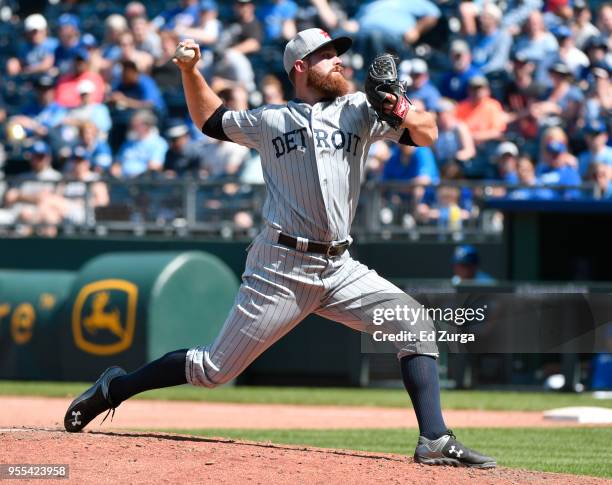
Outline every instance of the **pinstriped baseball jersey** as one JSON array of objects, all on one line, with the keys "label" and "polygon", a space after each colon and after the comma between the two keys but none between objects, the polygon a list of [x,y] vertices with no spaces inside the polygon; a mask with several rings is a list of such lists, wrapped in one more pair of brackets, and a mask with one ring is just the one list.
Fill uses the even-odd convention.
[{"label": "pinstriped baseball jersey", "polygon": [[348,237],[358,201],[362,176],[369,148],[373,142],[384,139],[398,141],[405,130],[391,128],[388,124],[380,121],[368,102],[364,93],[359,92],[331,100],[318,102],[313,106],[293,100],[286,105],[268,105],[252,110],[226,112],[223,117],[223,129],[228,138],[237,143],[258,150],[261,156],[263,173],[267,188],[267,196],[263,211],[263,218],[274,227],[290,234],[318,241],[339,241]]}]

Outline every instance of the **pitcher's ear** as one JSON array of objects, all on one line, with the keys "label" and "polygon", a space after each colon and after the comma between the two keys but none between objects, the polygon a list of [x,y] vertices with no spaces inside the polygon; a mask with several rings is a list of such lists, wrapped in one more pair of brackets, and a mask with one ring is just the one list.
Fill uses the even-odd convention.
[{"label": "pitcher's ear", "polygon": [[305,60],[297,60],[294,65],[294,70],[297,72],[303,73],[306,72],[307,68],[307,64]]}]

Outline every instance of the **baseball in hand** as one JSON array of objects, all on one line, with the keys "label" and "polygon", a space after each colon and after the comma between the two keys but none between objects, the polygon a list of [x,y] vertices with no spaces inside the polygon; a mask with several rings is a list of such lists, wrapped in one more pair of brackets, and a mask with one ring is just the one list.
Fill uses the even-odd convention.
[{"label": "baseball in hand", "polygon": [[195,49],[185,47],[183,44],[179,44],[175,51],[174,57],[180,61],[187,62],[191,60],[195,57]]}]

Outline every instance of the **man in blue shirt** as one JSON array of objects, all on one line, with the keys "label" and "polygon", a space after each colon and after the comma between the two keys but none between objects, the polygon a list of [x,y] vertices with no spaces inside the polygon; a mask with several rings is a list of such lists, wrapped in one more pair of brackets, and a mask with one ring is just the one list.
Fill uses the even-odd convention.
[{"label": "man in blue shirt", "polygon": [[164,11],[151,22],[157,29],[166,30],[172,30],[184,28],[189,28],[195,25],[199,19],[200,11],[198,0],[181,0],[180,6],[173,8]]},{"label": "man in blue shirt", "polygon": [[[567,145],[561,141],[552,141],[545,146],[547,151],[552,157],[548,164],[538,166],[538,175],[537,179],[539,184],[550,187],[561,186],[577,186],[581,185],[581,179],[577,170],[571,166],[564,163],[564,155],[568,149]],[[559,191],[555,191],[561,198],[568,199],[580,198],[580,191],[577,189],[564,189]]]},{"label": "man in blue shirt", "polygon": [[405,61],[410,63],[410,70],[409,72],[411,83],[407,91],[408,96],[412,99],[420,100],[424,103],[426,111],[432,111],[437,109],[441,97],[440,93],[430,80],[429,76],[427,63],[422,59],[416,58],[411,61]]},{"label": "man in blue shirt", "polygon": [[593,120],[585,126],[584,131],[588,149],[578,156],[578,164],[580,175],[584,178],[589,177],[589,170],[592,164],[597,163],[603,163],[612,168],[612,147],[607,145],[608,139],[608,132],[605,123],[600,120]]},{"label": "man in blue shirt", "polygon": [[48,26],[45,17],[40,14],[32,14],[25,19],[24,23],[24,27],[26,42],[18,47],[18,54],[17,58],[10,58],[7,62],[6,70],[11,77],[20,74],[29,74],[46,73],[54,65],[54,53],[58,43],[57,39],[48,36]]},{"label": "man in blue shirt", "polygon": [[67,114],[67,109],[54,101],[55,93],[55,80],[49,76],[41,76],[35,83],[36,95],[36,99],[31,103],[22,109],[22,114],[16,115],[11,118],[11,122],[19,124],[24,127],[28,136],[45,137],[53,137],[59,135],[59,133],[50,133],[56,129],[59,130]]},{"label": "man in blue shirt", "polygon": [[155,82],[151,77],[139,72],[136,63],[130,60],[125,60],[121,62],[122,68],[121,79],[114,84],[111,94],[109,98],[109,103],[131,109],[147,109],[154,108],[161,116],[165,111],[165,103],[161,94]]},{"label": "man in blue shirt", "polygon": [[440,180],[439,173],[433,152],[429,147],[417,147],[405,145],[394,145],[391,156],[384,166],[382,177],[382,181],[404,181],[422,185],[437,184]]},{"label": "man in blue shirt", "polygon": [[111,174],[116,177],[135,177],[150,172],[158,172],[162,170],[168,146],[167,142],[160,136],[156,127],[156,118],[149,110],[136,111],[130,122],[130,132],[127,140],[122,145],[117,156],[117,161],[111,168]]},{"label": "man in blue shirt", "polygon": [[494,283],[495,279],[487,273],[479,269],[480,260],[478,251],[473,245],[462,245],[456,247],[453,254],[453,276],[452,280],[453,284],[458,284],[464,281],[489,284]]},{"label": "man in blue shirt", "polygon": [[452,63],[452,70],[442,78],[440,91],[443,96],[458,101],[464,101],[468,96],[468,91],[469,81],[476,76],[482,76],[481,71],[472,65],[472,57],[469,45],[463,40],[459,39],[452,42],[450,49],[450,55]]},{"label": "man in blue shirt", "polygon": [[502,13],[501,9],[492,3],[489,3],[484,6],[479,18],[480,32],[476,35],[468,39],[471,48],[472,56],[472,65],[480,69],[481,73],[488,74],[494,72],[504,71],[509,58],[512,42],[512,38],[508,31],[500,28]]},{"label": "man in blue shirt", "polygon": [[266,39],[270,41],[277,41],[281,42],[292,38],[296,32],[295,20],[298,10],[297,4],[291,0],[274,0],[262,6],[258,12],[258,16],[261,20],[263,24]]},{"label": "man in blue shirt", "polygon": [[61,15],[58,20],[59,34],[58,32],[59,44],[56,48],[54,53],[55,59],[55,65],[58,69],[60,74],[64,74],[72,70],[74,61],[81,49],[80,40],[79,19],[74,15],[65,13]]},{"label": "man in blue shirt", "polygon": [[428,0],[375,0],[360,7],[355,17],[360,26],[357,41],[361,51],[365,53],[365,60],[368,64],[374,56],[390,48],[401,54],[405,46],[414,45],[422,35],[435,26],[441,14],[439,8],[432,2]]}]

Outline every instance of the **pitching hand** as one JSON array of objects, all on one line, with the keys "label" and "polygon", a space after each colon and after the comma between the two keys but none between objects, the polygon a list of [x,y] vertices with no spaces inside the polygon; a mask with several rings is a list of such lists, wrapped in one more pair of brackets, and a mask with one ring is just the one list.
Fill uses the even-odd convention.
[{"label": "pitching hand", "polygon": [[180,60],[174,56],[172,60],[176,65],[179,69],[183,71],[189,71],[193,70],[201,58],[199,46],[193,39],[186,39],[178,43],[177,48],[182,47],[193,50],[195,54],[193,58],[186,60]]}]

